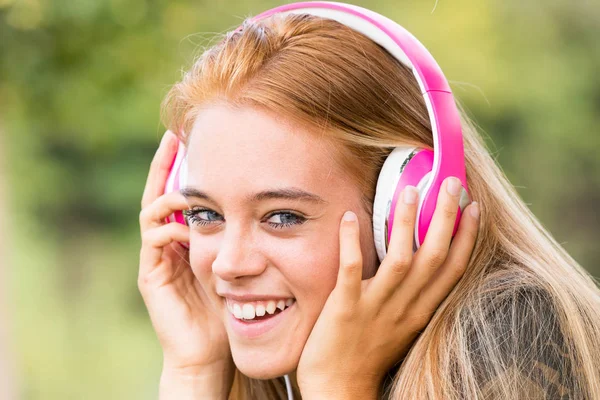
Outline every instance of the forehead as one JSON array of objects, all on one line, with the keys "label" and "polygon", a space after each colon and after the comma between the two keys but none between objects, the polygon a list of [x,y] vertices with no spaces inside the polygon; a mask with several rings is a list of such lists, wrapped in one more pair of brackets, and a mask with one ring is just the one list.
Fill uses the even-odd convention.
[{"label": "forehead", "polygon": [[200,111],[193,126],[188,146],[189,185],[209,185],[226,181],[231,185],[252,186],[303,186],[315,188],[328,184],[333,180],[346,181],[348,177],[343,174],[337,160],[334,145],[317,134],[261,109],[253,107],[234,108],[225,104],[206,106]]}]

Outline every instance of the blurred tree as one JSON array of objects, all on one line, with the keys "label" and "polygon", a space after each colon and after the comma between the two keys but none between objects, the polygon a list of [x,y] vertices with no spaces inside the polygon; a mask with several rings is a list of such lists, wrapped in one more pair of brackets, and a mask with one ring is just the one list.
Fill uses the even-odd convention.
[{"label": "blurred tree", "polygon": [[[136,286],[139,233],[137,225],[139,202],[149,164],[162,133],[158,105],[171,84],[179,78],[182,63],[186,69],[203,47],[211,44],[213,36],[236,26],[243,18],[282,3],[275,0],[232,1],[156,0],[0,0],[0,114],[5,126],[0,135],[0,161],[10,167],[7,177],[0,175],[0,194],[10,206],[0,206],[0,211],[11,210],[10,247],[0,238],[0,263],[5,261],[7,248],[11,249],[15,336],[23,385],[19,390],[27,399],[106,398],[142,399],[154,396],[160,368],[160,352]],[[597,72],[600,61],[600,9],[594,0],[529,2],[517,0],[390,1],[382,0],[355,0],[357,4],[388,15],[411,31],[431,50],[449,78],[454,92],[485,132],[495,156],[532,210],[574,257],[594,275],[599,275],[600,231],[597,208],[600,201],[600,161],[594,149],[600,145],[600,76]]]},{"label": "blurred tree", "polygon": [[10,316],[13,312],[9,300],[9,295],[12,289],[8,284],[12,281],[8,277],[10,273],[8,249],[10,248],[9,241],[7,217],[8,211],[5,198],[7,192],[5,179],[7,168],[6,158],[4,155],[6,149],[4,145],[5,138],[0,123],[0,399],[12,400],[16,398],[15,371],[13,370],[14,364],[14,347],[11,340],[11,330],[12,326]]}]

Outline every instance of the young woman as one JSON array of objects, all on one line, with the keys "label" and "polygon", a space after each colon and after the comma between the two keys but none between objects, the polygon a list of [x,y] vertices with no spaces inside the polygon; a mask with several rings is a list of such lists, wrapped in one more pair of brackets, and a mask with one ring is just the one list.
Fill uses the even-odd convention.
[{"label": "young woman", "polygon": [[[337,21],[309,14],[279,14],[248,21],[203,54],[168,95],[165,104],[167,131],[151,166],[140,213],[142,244],[138,284],[164,352],[160,399],[213,398],[284,399],[287,392],[306,399],[600,399],[600,292],[591,278],[554,240],[527,209],[487,151],[479,135],[461,114],[468,193],[473,202],[463,208],[459,176],[444,180],[424,242],[412,244],[420,197],[418,189],[409,184],[401,193],[393,215],[395,221],[385,257],[378,257],[371,225],[377,180],[384,162],[394,147],[433,149],[435,141],[425,100],[411,70],[371,39]],[[187,185],[183,190],[162,194],[180,142],[187,153]],[[185,210],[188,225],[164,220],[177,210]]]}]

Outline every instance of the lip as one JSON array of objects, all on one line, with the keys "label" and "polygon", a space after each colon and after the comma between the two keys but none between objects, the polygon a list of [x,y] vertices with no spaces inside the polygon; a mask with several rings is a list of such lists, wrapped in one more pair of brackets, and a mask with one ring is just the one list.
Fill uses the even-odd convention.
[{"label": "lip", "polygon": [[263,335],[281,325],[288,319],[289,314],[289,310],[295,310],[296,301],[291,306],[287,307],[282,311],[267,319],[263,320],[240,320],[236,318],[226,308],[225,311],[228,316],[229,325],[235,334],[242,337],[252,339]]},{"label": "lip", "polygon": [[286,300],[295,297],[291,296],[284,296],[274,295],[264,294],[266,295],[258,294],[238,294],[223,292],[217,292],[218,295],[222,297],[240,302],[266,301],[274,300],[272,301]]}]

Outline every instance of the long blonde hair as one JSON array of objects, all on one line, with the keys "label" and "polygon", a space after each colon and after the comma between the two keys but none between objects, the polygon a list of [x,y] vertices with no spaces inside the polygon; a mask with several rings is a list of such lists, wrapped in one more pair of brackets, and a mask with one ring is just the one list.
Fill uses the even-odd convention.
[{"label": "long blonde hair", "polygon": [[[381,389],[382,399],[509,399],[552,398],[600,399],[600,292],[592,278],[565,251],[533,216],[490,155],[480,135],[461,110],[468,184],[471,196],[481,205],[480,232],[470,262],[462,279],[439,308],[406,357],[391,370]],[[433,139],[426,107],[413,74],[384,50],[366,37],[337,22],[308,15],[276,15],[257,22],[246,20],[240,31],[227,33],[220,42],[204,51],[180,82],[173,86],[163,103],[166,125],[175,132],[189,132],[201,106],[212,101],[225,101],[231,105],[260,107],[308,127],[329,140],[335,140],[343,150],[338,158],[362,189],[366,210],[371,210],[377,176],[385,158],[394,146],[410,144],[432,149]],[[282,379],[262,381],[246,378],[238,370],[230,399],[285,399],[285,387]]]}]

